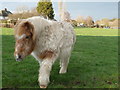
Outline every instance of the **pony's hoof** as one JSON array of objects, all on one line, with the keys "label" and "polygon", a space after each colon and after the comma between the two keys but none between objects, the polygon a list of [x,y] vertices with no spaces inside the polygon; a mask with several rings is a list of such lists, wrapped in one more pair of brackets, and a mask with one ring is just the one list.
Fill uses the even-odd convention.
[{"label": "pony's hoof", "polygon": [[64,74],[68,71],[62,69],[59,71],[59,74]]},{"label": "pony's hoof", "polygon": [[40,88],[46,88],[48,87],[44,85],[40,85]]}]

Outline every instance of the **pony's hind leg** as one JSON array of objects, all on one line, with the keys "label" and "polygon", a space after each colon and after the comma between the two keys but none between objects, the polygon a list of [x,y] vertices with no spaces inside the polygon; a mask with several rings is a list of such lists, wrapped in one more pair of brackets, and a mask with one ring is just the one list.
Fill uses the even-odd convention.
[{"label": "pony's hind leg", "polygon": [[60,55],[60,69],[59,73],[62,74],[67,72],[67,69],[70,57],[71,53],[71,47],[67,48],[65,48],[61,50]]}]

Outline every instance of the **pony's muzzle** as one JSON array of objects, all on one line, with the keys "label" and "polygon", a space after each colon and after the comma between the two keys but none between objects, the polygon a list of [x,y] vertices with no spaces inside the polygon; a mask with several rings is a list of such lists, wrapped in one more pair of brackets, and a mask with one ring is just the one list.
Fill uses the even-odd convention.
[{"label": "pony's muzzle", "polygon": [[16,61],[22,61],[22,59],[21,58],[17,58]]},{"label": "pony's muzzle", "polygon": [[16,61],[22,61],[22,59],[21,55],[16,55]]}]

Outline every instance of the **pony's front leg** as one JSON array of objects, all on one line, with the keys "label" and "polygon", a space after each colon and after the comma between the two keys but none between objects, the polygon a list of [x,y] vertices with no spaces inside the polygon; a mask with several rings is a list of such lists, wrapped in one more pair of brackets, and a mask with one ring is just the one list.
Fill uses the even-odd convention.
[{"label": "pony's front leg", "polygon": [[39,82],[40,88],[46,88],[50,81],[49,80],[50,72],[52,68],[53,61],[50,59],[45,59],[47,60],[43,60],[41,63],[39,71],[39,76],[38,80]]}]

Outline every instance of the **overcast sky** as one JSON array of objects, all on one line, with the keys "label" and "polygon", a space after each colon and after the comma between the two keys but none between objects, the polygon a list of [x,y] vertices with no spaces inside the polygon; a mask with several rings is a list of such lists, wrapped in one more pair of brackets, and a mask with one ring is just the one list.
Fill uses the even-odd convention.
[{"label": "overcast sky", "polygon": [[[94,20],[98,20],[104,18],[110,18],[108,19],[117,18],[118,16],[118,3],[116,2],[65,2],[66,7],[68,11],[69,12],[70,12],[72,20],[73,18],[74,20],[77,16],[81,15],[82,16],[89,16],[93,17]],[[9,2],[5,1],[7,2],[1,2],[0,9],[8,8],[8,10],[12,11],[10,12],[15,12],[17,7],[20,6],[26,6],[31,9],[32,8],[37,6],[37,2],[33,1],[35,2]],[[59,20],[58,9],[58,2],[53,2],[53,6],[55,13],[55,18]]]}]

